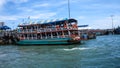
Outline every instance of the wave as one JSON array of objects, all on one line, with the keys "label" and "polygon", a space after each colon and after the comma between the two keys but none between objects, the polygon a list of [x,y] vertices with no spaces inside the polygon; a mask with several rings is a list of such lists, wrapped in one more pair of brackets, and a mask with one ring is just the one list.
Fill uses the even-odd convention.
[{"label": "wave", "polygon": [[0,54],[0,59],[2,57],[6,57],[8,55],[6,54]]}]

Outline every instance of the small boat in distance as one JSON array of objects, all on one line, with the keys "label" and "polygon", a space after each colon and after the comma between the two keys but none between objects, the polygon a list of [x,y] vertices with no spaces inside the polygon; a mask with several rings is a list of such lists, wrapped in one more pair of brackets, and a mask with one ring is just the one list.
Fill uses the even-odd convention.
[{"label": "small boat in distance", "polygon": [[17,31],[18,35],[18,36],[20,40],[16,42],[17,44],[22,45],[51,45],[58,44],[56,45],[73,44],[80,43],[81,39],[80,41],[80,37],[79,33],[80,34],[78,30],[77,20],[73,19],[63,19],[61,20],[54,20],[34,22],[30,23],[31,24],[26,23],[18,25],[18,27],[19,27]]}]

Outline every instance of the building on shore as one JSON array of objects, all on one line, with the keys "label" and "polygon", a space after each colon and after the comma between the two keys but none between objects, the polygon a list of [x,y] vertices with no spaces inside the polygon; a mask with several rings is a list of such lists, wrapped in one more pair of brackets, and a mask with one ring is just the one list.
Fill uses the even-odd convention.
[{"label": "building on shore", "polygon": [[0,22],[0,38],[6,36],[7,35],[11,35],[11,29],[10,31],[11,28],[5,25],[5,22]]}]

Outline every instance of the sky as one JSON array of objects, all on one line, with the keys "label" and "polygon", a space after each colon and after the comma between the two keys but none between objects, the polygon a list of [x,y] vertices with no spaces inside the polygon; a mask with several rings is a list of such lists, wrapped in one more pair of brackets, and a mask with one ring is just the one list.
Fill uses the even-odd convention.
[{"label": "sky", "polygon": [[[68,13],[68,0],[0,0],[0,20],[1,22],[5,22],[5,26],[6,25],[12,28],[16,28],[18,25],[24,21],[28,21],[28,17],[32,20],[34,21],[39,20],[49,20],[54,19],[69,18]],[[112,28],[112,18],[113,20],[113,26],[114,28],[120,26],[120,0],[70,0],[70,12],[71,18],[78,20],[78,25],[90,25],[88,26],[94,29],[108,29]]]}]

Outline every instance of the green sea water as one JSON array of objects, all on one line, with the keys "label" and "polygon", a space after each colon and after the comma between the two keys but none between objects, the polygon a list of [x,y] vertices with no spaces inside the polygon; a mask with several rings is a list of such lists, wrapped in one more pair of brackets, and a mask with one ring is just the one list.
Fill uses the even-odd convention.
[{"label": "green sea water", "polygon": [[100,36],[95,39],[89,40],[87,41],[83,41],[82,44],[69,45],[65,46],[56,45],[54,46],[49,45],[45,46],[18,46],[12,45],[4,46],[0,46],[0,68],[120,68],[120,35],[109,35],[105,36]]}]

